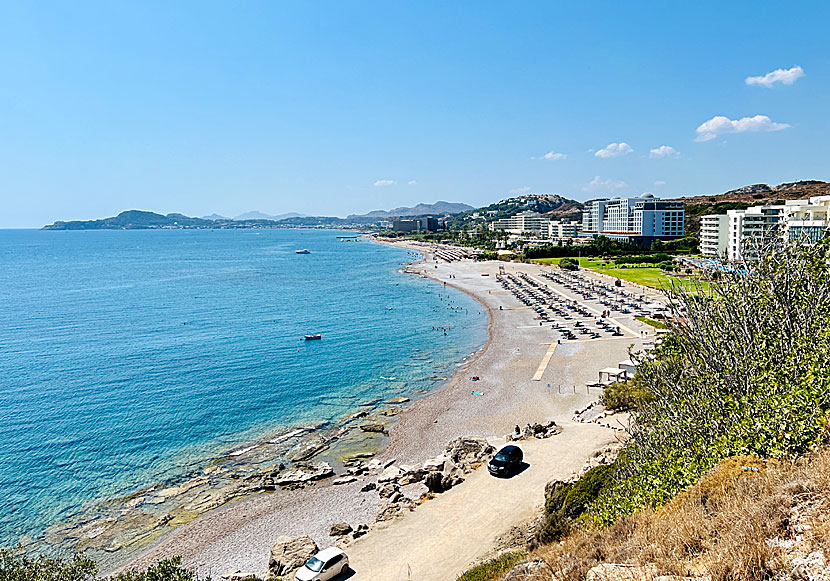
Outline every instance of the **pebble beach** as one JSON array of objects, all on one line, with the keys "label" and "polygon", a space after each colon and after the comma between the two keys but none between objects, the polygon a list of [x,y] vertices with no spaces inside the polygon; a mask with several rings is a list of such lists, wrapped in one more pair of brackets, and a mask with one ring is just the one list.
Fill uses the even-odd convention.
[{"label": "pebble beach", "polygon": [[[558,341],[549,324],[540,325],[533,312],[495,282],[501,266],[508,272],[537,276],[548,267],[517,263],[460,261],[448,262],[437,259],[427,246],[410,243],[395,243],[422,254],[424,259],[405,268],[409,276],[426,276],[473,296],[488,314],[490,339],[485,346],[462,363],[441,389],[404,407],[374,460],[381,465],[415,465],[441,453],[450,441],[463,436],[479,436],[498,446],[517,426],[554,421],[564,430],[553,438],[526,443],[543,462],[531,462],[531,469],[516,478],[510,493],[515,494],[522,509],[490,525],[481,525],[464,535],[441,535],[441,549],[428,544],[418,522],[430,513],[430,522],[444,518],[457,520],[451,500],[454,496],[498,494],[485,470],[477,470],[456,488],[389,522],[374,523],[384,503],[375,491],[360,491],[377,477],[365,476],[337,485],[329,479],[297,489],[250,495],[197,518],[151,546],[143,554],[116,569],[140,568],[166,557],[181,556],[185,564],[215,578],[235,572],[267,576],[270,549],[278,537],[308,535],[322,548],[336,542],[328,533],[333,523],[368,524],[372,530],[349,547],[356,579],[372,579],[379,575],[405,579],[399,569],[389,569],[389,547],[383,549],[383,559],[377,553],[396,530],[409,539],[401,559],[418,554],[433,555],[433,563],[423,563],[419,579],[450,578],[490,551],[498,535],[532,517],[543,501],[544,482],[578,471],[592,454],[619,439],[617,431],[571,421],[575,411],[598,399],[599,390],[585,385],[597,380],[597,372],[628,358],[630,349],[641,348],[645,326],[625,315],[618,320],[631,332],[594,341],[577,341],[555,345],[553,356],[545,356]],[[427,488],[413,484],[406,493],[414,499]],[[458,571],[447,576],[446,566]]]}]

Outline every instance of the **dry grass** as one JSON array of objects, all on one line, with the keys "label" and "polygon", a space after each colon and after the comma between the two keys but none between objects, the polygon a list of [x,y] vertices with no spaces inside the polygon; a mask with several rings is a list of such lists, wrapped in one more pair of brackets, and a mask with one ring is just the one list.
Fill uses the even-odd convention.
[{"label": "dry grass", "polygon": [[577,530],[562,542],[537,549],[531,557],[544,559],[563,581],[582,579],[590,568],[600,563],[654,564],[660,574],[693,575],[709,574],[713,580],[752,580],[770,578],[777,572],[791,573],[791,559],[817,549],[830,550],[830,449],[791,463],[782,463],[750,457],[732,458],[722,461],[695,486],[677,496],[672,502],[657,511],[644,511],[620,520],[612,526],[600,531]]}]

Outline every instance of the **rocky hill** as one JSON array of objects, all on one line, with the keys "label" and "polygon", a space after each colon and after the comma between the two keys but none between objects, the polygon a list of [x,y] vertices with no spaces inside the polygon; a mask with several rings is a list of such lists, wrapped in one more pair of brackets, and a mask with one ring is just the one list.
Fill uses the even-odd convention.
[{"label": "rocky hill", "polygon": [[686,213],[686,233],[690,235],[696,235],[699,230],[701,216],[709,214],[723,214],[732,209],[744,209],[752,206],[768,204],[780,204],[786,200],[803,199],[815,196],[830,195],[830,183],[816,180],[806,180],[802,181],[783,183],[776,186],[765,184],[756,184],[746,186],[715,195],[703,195],[684,197],[674,199],[683,202]]},{"label": "rocky hill", "polygon": [[582,203],[562,196],[558,194],[528,194],[502,200],[484,207],[467,211],[455,217],[451,222],[451,226],[459,228],[478,225],[497,219],[509,217],[526,210],[538,212],[547,218],[581,220]]}]

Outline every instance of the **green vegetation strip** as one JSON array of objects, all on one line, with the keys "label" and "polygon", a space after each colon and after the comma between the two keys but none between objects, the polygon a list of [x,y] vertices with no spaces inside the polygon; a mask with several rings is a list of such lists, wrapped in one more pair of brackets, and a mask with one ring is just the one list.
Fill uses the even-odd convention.
[{"label": "green vegetation strip", "polygon": [[669,329],[668,325],[650,318],[643,316],[636,316],[635,319],[651,326],[658,329]]},{"label": "green vegetation strip", "polygon": [[458,581],[497,581],[502,579],[509,570],[527,555],[523,552],[510,552],[502,555],[475,567],[467,571],[457,578]]}]

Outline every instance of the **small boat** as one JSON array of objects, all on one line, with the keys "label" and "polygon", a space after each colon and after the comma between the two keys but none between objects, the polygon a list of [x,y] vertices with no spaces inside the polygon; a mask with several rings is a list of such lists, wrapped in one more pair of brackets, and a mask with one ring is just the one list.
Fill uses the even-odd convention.
[{"label": "small boat", "polygon": [[322,336],[321,334],[308,334],[304,336],[304,337],[306,341],[315,340],[321,340]]},{"label": "small boat", "polygon": [[295,253],[298,254],[310,254],[310,251],[307,249],[301,249],[299,250],[295,250]]}]

